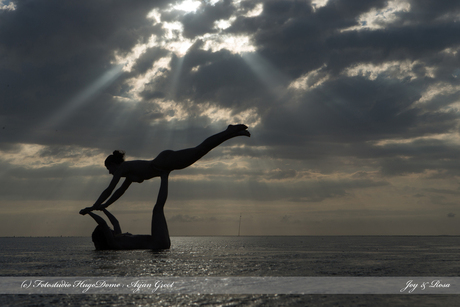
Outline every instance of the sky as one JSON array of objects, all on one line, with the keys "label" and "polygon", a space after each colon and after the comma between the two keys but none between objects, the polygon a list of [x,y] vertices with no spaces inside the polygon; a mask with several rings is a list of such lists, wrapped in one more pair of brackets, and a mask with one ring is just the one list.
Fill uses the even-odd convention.
[{"label": "sky", "polygon": [[[248,124],[252,138],[237,137],[224,143],[188,169],[172,172],[165,213],[171,235],[278,235],[460,235],[460,133],[460,1],[367,0],[265,1],[251,0],[121,1],[0,0],[0,236],[89,236],[96,225],[90,217],[78,215],[79,210],[92,205],[112,179],[102,162],[115,149],[125,150],[128,160],[149,160],[165,149],[176,150],[196,146],[205,138],[235,123]],[[124,231],[149,234],[151,215],[159,187],[158,177],[140,184],[135,183],[110,209],[118,218]]]}]

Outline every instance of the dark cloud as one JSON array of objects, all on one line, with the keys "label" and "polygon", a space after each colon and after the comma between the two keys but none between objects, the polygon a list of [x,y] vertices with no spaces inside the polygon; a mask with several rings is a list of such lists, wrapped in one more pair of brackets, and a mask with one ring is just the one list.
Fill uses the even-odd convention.
[{"label": "dark cloud", "polygon": [[[400,84],[384,80],[373,81],[359,77],[354,78],[343,78],[326,83],[297,99],[297,105],[293,107],[282,104],[269,110],[264,121],[263,137],[265,141],[275,145],[292,144],[303,145],[320,140],[338,143],[351,143],[390,138],[403,135],[419,136],[425,133],[427,121],[436,121],[444,125],[448,123],[446,119],[451,119],[451,125],[444,128],[446,132],[455,125],[455,116],[433,114],[432,116],[426,114],[423,122],[417,118],[421,111],[416,108],[408,108],[420,97]],[[418,128],[423,132],[417,132]]]},{"label": "dark cloud", "polygon": [[[255,107],[261,107],[274,99],[261,82],[240,55],[233,54],[226,50],[214,51],[198,49],[203,43],[197,42],[182,59],[173,56],[171,63],[172,69],[162,77],[149,84],[141,95],[146,100],[165,97],[173,99],[187,108],[190,113],[194,114],[194,109],[196,104],[210,103],[222,107],[231,109],[236,113]],[[195,103],[186,105],[191,100]]]},{"label": "dark cloud", "polygon": [[435,0],[421,1],[411,0],[409,1],[410,7],[410,11],[398,13],[402,22],[406,23],[410,22],[415,24],[438,23],[442,23],[451,21],[455,19],[460,11],[460,7],[459,3],[455,2],[445,2],[441,3]]},{"label": "dark cloud", "polygon": [[452,190],[442,189],[430,188],[426,188],[425,191],[430,192],[438,193],[443,194],[460,195],[460,191],[458,190]]},{"label": "dark cloud", "polygon": [[[269,202],[276,201],[306,207],[325,200],[352,199],[358,190],[387,190],[393,187],[395,178],[410,175],[419,180],[417,189],[400,189],[401,193],[424,204],[450,206],[457,192],[447,184],[460,176],[459,149],[457,144],[460,54],[459,23],[460,5],[454,1],[409,1],[404,9],[388,6],[396,3],[382,0],[368,1],[330,0],[322,7],[313,7],[310,1],[232,1],[204,2],[193,12],[180,11],[170,1],[80,1],[76,2],[19,0],[15,10],[0,10],[0,149],[3,153],[0,191],[3,199],[52,200],[95,199],[108,183],[106,169],[91,169],[93,157],[119,149],[126,150],[129,157],[152,158],[165,148],[178,149],[197,145],[206,137],[226,127],[232,117],[249,121],[252,139],[226,143],[204,159],[208,162],[217,156],[234,161],[184,170],[171,184],[171,194],[179,201],[224,200]],[[126,201],[152,200],[152,186],[136,186]],[[15,155],[33,159],[24,144],[40,144],[34,164],[18,165]],[[130,59],[133,68],[126,72],[116,60],[141,52]],[[176,222],[197,221],[194,216],[176,215]],[[232,23],[225,30],[214,26],[220,19]],[[245,45],[228,39],[243,36],[248,39]],[[154,9],[158,13],[156,21],[146,15]],[[152,42],[142,51],[133,47]],[[439,182],[436,187],[426,184],[431,180]],[[241,157],[244,168],[234,162]],[[259,16],[253,12],[262,5]]]},{"label": "dark cloud", "polygon": [[36,66],[47,65],[53,62],[69,62],[76,61],[89,65],[81,59],[88,60],[84,56],[113,58],[113,51],[127,52],[141,39],[148,38],[150,34],[155,33],[155,28],[146,19],[147,13],[155,7],[161,5],[161,1],[144,1],[136,0],[129,3],[122,1],[113,1],[102,3],[95,3],[91,1],[79,1],[78,3],[66,4],[60,1],[50,0],[39,3],[31,0],[18,1],[16,11],[2,11],[0,36],[2,43],[3,56],[8,58],[8,67],[20,69],[29,64]]},{"label": "dark cloud", "polygon": [[[164,72],[164,77],[157,78],[147,85],[141,96],[148,102],[159,98],[173,98],[179,104],[191,99],[194,103],[211,103],[238,111],[255,108],[263,115],[265,127],[287,128],[290,136],[297,134],[320,137],[335,135],[343,141],[355,139],[378,139],[404,133],[414,136],[451,130],[457,115],[436,112],[440,108],[456,101],[457,96],[451,93],[440,102],[433,101],[430,106],[432,112],[427,114],[421,109],[410,107],[420,96],[423,88],[396,80],[339,77],[300,97],[282,96],[288,101],[295,101],[299,107],[289,110],[273,106],[271,93],[240,55],[223,50],[215,52],[201,49],[203,43],[197,42],[182,59],[176,57],[171,60],[171,71]],[[9,122],[14,122],[23,129],[70,100],[83,88],[98,78],[109,68],[115,52],[126,53],[137,43],[144,41],[152,34],[162,34],[162,29],[145,18],[148,11],[162,3],[138,1],[127,4],[116,0],[108,6],[83,1],[69,6],[60,2],[48,1],[39,5],[29,1],[19,1],[16,11],[2,11],[1,56],[8,60],[0,72],[11,81],[7,96],[11,102],[4,110]],[[387,1],[369,1],[359,4],[347,1],[329,1],[327,5],[315,11],[308,2],[290,1],[265,1],[261,15],[254,17],[239,17],[226,32],[231,33],[252,33],[259,53],[281,71],[286,72],[290,80],[323,65],[328,72],[340,73],[345,68],[356,63],[380,63],[390,60],[412,60],[433,56],[438,51],[458,45],[457,24],[446,21],[419,26],[400,24],[396,26],[377,30],[339,32],[338,30],[357,25],[357,16],[372,9],[383,9]],[[184,23],[185,36],[190,37],[213,32],[212,25],[216,20],[229,18],[237,10],[229,0],[211,4],[203,4],[196,12],[182,15],[175,11],[168,14]],[[94,103],[83,109],[68,124],[87,123],[93,131],[99,129],[96,118],[107,112],[121,113],[126,111],[111,99],[98,96]],[[143,74],[160,58],[168,55],[168,51],[158,46],[147,50],[136,62],[131,73],[120,78],[109,90],[113,94],[121,95],[130,89],[123,84],[126,78]],[[412,3],[410,12],[404,13],[404,17],[418,18],[419,11],[425,11],[433,19],[458,10],[458,5],[435,7],[428,2],[423,5]],[[133,119],[147,112],[149,119],[160,119],[164,116],[159,109],[142,105],[133,114]],[[253,9],[256,3],[243,2],[242,9]],[[40,15],[50,16],[44,22],[39,22]],[[87,119],[89,114],[94,114],[95,119]],[[24,107],[31,111],[24,114]],[[429,83],[419,85],[427,87]]]},{"label": "dark cloud", "polygon": [[[127,52],[135,45],[158,31],[146,18],[147,13],[162,2],[136,1],[129,2],[119,1],[112,1],[101,3],[86,1],[70,4],[52,0],[39,3],[32,1],[18,1],[16,11],[0,11],[0,56],[2,64],[0,68],[0,84],[9,84],[6,93],[2,91],[6,104],[2,104],[2,115],[6,116],[3,121],[5,126],[11,127],[13,137],[24,142],[30,142],[25,136],[71,100],[112,68],[112,63],[116,52],[122,54]],[[99,118],[108,107],[96,99],[91,101],[96,111],[86,109],[86,114],[96,114]],[[79,117],[75,116],[70,124],[74,127],[78,127]],[[78,132],[77,128],[73,128],[71,133]]]},{"label": "dark cloud", "polygon": [[136,60],[136,62],[132,69],[131,74],[134,75],[140,75],[146,73],[147,71],[148,70],[152,68],[153,64],[161,58],[164,57],[169,54],[169,51],[159,47],[154,47],[150,48]]},{"label": "dark cloud", "polygon": [[460,176],[460,165],[458,162],[458,156],[460,153],[460,149],[457,145],[453,145],[442,141],[419,141],[406,144],[384,146],[382,152],[388,151],[380,161],[381,169],[382,173],[386,175],[391,176],[415,173],[423,173],[428,170],[437,171],[441,177]]},{"label": "dark cloud", "polygon": [[419,59],[426,60],[434,54],[452,46],[459,46],[460,40],[455,34],[459,31],[459,24],[450,24],[415,26],[390,29],[359,31],[350,31],[329,37],[325,46],[331,56],[327,61],[327,68],[335,73],[339,73],[345,68],[358,63],[373,63],[377,64],[386,61],[399,60],[407,60],[414,61]]},{"label": "dark cloud", "polygon": [[368,1],[358,5],[352,1],[329,1],[326,6],[314,11],[308,2],[294,1],[266,1],[261,16],[246,18],[242,17],[236,20],[227,31],[235,33],[255,33],[254,40],[261,54],[265,56],[277,67],[293,77],[297,77],[306,72],[321,67],[325,62],[329,67],[337,57],[342,58],[348,46],[343,46],[339,52],[329,46],[328,39],[335,37],[339,40],[347,34],[337,34],[338,30],[358,25],[356,18],[362,13],[372,8],[382,8],[387,1]]}]

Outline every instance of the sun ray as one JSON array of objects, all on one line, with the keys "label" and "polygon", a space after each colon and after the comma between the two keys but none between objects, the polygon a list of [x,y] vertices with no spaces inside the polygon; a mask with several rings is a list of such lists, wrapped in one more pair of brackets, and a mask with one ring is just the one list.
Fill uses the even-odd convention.
[{"label": "sun ray", "polygon": [[167,97],[170,99],[174,99],[176,96],[179,85],[179,81],[182,71],[182,69],[184,61],[184,57],[179,57],[178,59],[177,57],[175,68],[174,68],[171,82],[169,90],[168,95]]},{"label": "sun ray", "polygon": [[116,80],[121,74],[124,66],[120,64],[114,66],[94,82],[84,89],[73,98],[71,99],[39,125],[36,127],[35,132],[39,133],[46,133],[63,123],[73,112],[82,107],[92,99],[95,96],[101,92]]},{"label": "sun ray", "polygon": [[277,99],[279,99],[284,95],[284,90],[289,83],[289,78],[281,72],[272,64],[257,52],[250,52],[242,54],[242,58],[254,73],[262,82],[266,87],[266,88],[274,94]]}]

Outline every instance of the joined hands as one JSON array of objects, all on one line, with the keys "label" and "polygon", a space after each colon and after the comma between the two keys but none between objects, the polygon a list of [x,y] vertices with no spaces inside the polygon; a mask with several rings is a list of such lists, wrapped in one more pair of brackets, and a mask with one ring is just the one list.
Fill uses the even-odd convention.
[{"label": "joined hands", "polygon": [[97,206],[87,207],[81,210],[80,210],[79,214],[84,215],[85,215],[94,210],[101,210],[101,211],[105,209],[105,206],[104,205],[101,205]]}]

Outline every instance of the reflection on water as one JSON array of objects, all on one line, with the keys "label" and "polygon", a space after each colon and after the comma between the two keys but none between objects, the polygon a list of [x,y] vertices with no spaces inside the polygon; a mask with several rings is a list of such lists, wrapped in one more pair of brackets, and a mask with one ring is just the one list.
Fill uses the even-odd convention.
[{"label": "reflection on water", "polygon": [[172,237],[172,249],[163,251],[138,250],[128,251],[95,251],[90,238],[0,238],[2,248],[0,252],[1,276],[8,276],[406,276],[460,276],[459,237],[365,237]]},{"label": "reflection on water", "polygon": [[[95,251],[90,238],[0,238],[0,275],[5,276],[180,276],[188,277],[197,276],[400,276],[460,276],[460,237],[403,237],[393,236],[357,237],[173,237],[171,250],[155,252],[148,250],[120,251]],[[338,302],[345,298],[349,305],[365,302],[369,303],[372,296],[331,296],[323,302],[324,296],[281,296],[253,295],[229,296],[157,295],[93,296],[89,295],[65,296],[40,296],[40,300],[51,302],[54,300],[71,305],[95,304],[99,302],[126,304],[185,305],[210,303],[214,304],[245,305],[286,305],[311,303]],[[1,305],[19,305],[22,301],[31,303],[35,295],[23,296],[4,296],[0,297]],[[390,302],[401,304],[407,300],[406,296],[385,296],[385,301],[379,300],[372,301],[372,305],[386,305]],[[458,297],[448,296],[426,296],[424,300],[437,298],[446,303]]]}]

